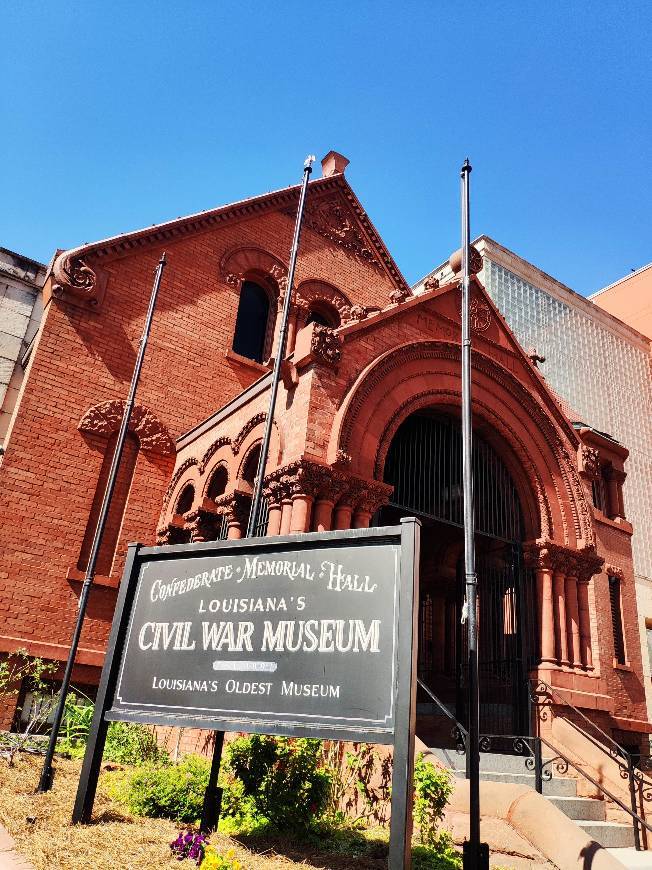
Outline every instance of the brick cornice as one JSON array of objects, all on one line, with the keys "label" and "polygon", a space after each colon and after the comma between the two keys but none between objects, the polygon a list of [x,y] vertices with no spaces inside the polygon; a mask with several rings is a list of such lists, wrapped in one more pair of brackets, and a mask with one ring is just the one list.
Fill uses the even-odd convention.
[{"label": "brick cornice", "polygon": [[[84,306],[98,307],[105,288],[104,274],[101,268],[103,262],[126,256],[136,250],[162,245],[196,233],[212,229],[224,223],[247,218],[271,211],[288,209],[295,206],[299,196],[300,184],[167,222],[84,245],[57,253],[47,278],[53,295],[61,300]],[[359,201],[343,175],[337,174],[310,182],[308,200],[313,202],[316,195],[338,194],[345,199],[370,244],[379,263],[395,285],[410,294],[409,286]]]}]

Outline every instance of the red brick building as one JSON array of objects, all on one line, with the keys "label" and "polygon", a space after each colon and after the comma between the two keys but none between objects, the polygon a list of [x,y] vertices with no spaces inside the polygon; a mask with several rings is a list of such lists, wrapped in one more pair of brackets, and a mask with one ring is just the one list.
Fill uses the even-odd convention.
[{"label": "red brick building", "polygon": [[[22,648],[55,661],[66,658],[88,551],[158,257],[165,248],[168,259],[130,433],[78,658],[77,681],[97,682],[128,541],[195,541],[243,535],[268,401],[270,357],[274,355],[299,189],[293,187],[58,254],[45,283],[46,311],[0,473],[0,653]],[[460,314],[459,257],[451,257],[447,277],[411,291],[344,176],[347,160],[332,152],[323,160],[323,177],[310,183],[275,427],[265,481],[267,534],[360,527],[416,513],[423,521],[419,670],[445,703],[464,715],[464,640],[461,628]],[[526,677],[543,676],[627,745],[638,745],[648,733],[630,545],[631,527],[623,514],[624,446],[589,429],[578,432],[476,278],[472,298],[475,454],[484,729],[506,734],[529,732]],[[591,494],[599,467],[611,468],[605,492],[612,522],[596,523]],[[426,735],[437,726],[424,714],[419,726]]]}]

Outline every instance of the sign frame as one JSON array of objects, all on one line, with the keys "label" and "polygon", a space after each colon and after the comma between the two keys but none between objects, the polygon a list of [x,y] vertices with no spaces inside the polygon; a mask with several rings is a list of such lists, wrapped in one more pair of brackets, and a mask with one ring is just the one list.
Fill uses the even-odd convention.
[{"label": "sign frame", "polygon": [[[394,639],[393,731],[389,733],[334,726],[332,735],[319,734],[321,739],[339,740],[390,744],[394,747],[389,858],[389,870],[409,869],[411,858],[412,806],[416,703],[416,670],[420,521],[415,518],[403,518],[398,526],[371,528],[150,547],[135,542],[129,545],[98,691],[72,817],[73,823],[89,823],[91,818],[107,731],[115,698],[142,566],[146,563],[220,555],[270,554],[298,550],[347,548],[386,543],[399,546],[397,635]],[[295,736],[316,736],[307,726],[268,727],[276,723],[234,722],[226,728],[223,722],[216,721],[215,731],[227,730]],[[120,721],[175,724],[169,715],[139,713],[129,716],[120,715]],[[183,727],[212,728],[204,719],[183,716]]]}]

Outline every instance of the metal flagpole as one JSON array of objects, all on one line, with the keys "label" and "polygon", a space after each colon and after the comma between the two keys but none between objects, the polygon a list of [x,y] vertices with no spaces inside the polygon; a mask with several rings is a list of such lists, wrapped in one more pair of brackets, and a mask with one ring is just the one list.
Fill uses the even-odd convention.
[{"label": "metal flagpole", "polygon": [[[307,187],[315,156],[310,154],[304,162],[303,178],[290,256],[287,285],[272,376],[269,405],[255,480],[254,489],[246,536],[253,536],[257,527],[262,494],[264,473],[267,462],[282,362],[284,357],[287,328],[289,316],[296,263],[303,218]],[[216,739],[208,785],[205,794],[200,825],[201,833],[207,833],[216,829],[219,822],[222,792],[221,788],[217,785],[222,754],[224,734],[216,731]]]},{"label": "metal flagpole", "polygon": [[469,178],[472,168],[467,158],[461,170],[462,254],[462,458],[464,521],[465,615],[467,624],[468,650],[468,686],[469,690],[468,719],[469,744],[467,751],[467,772],[470,790],[470,825],[469,840],[464,843],[463,870],[489,870],[488,847],[480,842],[479,755],[479,695],[478,670],[477,581],[475,566],[475,541],[472,454],[471,363],[471,340],[469,319],[470,285],[469,251],[470,241],[470,221]]},{"label": "metal flagpole", "polygon": [[295,270],[302,224],[308,182],[315,156],[309,154],[304,163],[303,177],[291,251],[286,292],[277,349],[272,376],[269,406],[256,476],[247,531],[247,537],[251,537],[254,533],[257,526],[261,500],[264,474],[269,452],[269,447],[279,383],[281,366],[284,356],[287,327],[289,316]]},{"label": "metal flagpole", "polygon": [[78,614],[64,673],[59,698],[55,712],[52,729],[37,791],[42,793],[51,789],[54,773],[52,763],[71,679],[75,658],[81,635],[90,589],[94,579],[96,564],[105,529],[135,398],[152,321],[154,309],[167,256],[163,253],[157,266],[143,332],[139,344],[139,348],[127,401],[124,410],[107,481],[78,604]]}]

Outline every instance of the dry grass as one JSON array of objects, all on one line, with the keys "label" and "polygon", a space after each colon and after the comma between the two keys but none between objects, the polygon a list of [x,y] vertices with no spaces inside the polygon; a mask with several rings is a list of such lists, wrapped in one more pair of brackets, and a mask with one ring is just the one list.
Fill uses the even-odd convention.
[{"label": "dry grass", "polygon": [[[34,794],[42,759],[21,755],[11,769],[4,760],[0,760],[0,821],[14,837],[20,852],[40,870],[150,870],[154,868],[193,867],[190,862],[181,864],[172,858],[168,843],[178,834],[178,826],[170,821],[132,817],[118,804],[110,799],[103,788],[103,775],[100,780],[92,825],[71,826],[70,820],[80,769],[80,761],[56,760],[57,773],[52,791],[46,794]],[[231,848],[246,870],[286,870],[298,866],[331,870],[379,870],[386,867],[386,858],[325,854],[314,848],[282,838],[274,842],[258,842],[250,848],[235,840],[218,834],[210,838],[221,852]]]}]

